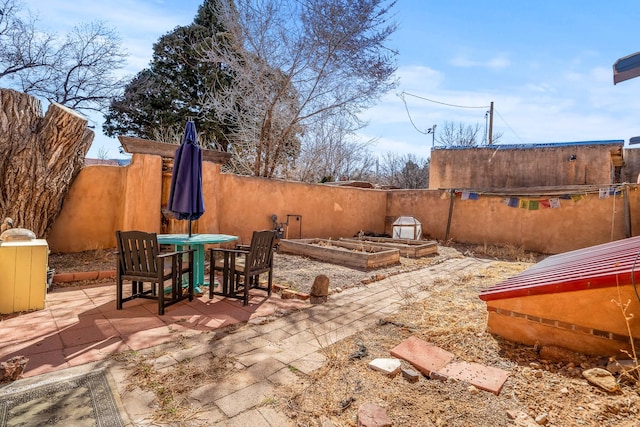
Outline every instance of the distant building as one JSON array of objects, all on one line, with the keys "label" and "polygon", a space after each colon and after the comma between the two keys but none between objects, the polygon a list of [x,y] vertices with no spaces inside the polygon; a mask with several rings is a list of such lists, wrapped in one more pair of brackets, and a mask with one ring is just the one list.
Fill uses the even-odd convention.
[{"label": "distant building", "polygon": [[[429,188],[460,188],[491,189],[554,186],[610,184],[630,179],[623,172],[624,161],[623,156],[624,140],[611,140],[607,141],[593,141],[539,144],[505,145],[491,145],[475,147],[434,147],[431,152]],[[636,182],[635,177],[631,182]]]}]

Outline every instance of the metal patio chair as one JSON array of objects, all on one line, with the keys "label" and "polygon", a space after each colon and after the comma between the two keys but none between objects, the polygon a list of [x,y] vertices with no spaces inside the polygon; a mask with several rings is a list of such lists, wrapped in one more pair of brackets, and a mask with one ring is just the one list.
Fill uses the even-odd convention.
[{"label": "metal patio chair", "polygon": [[[139,231],[116,231],[117,251],[116,294],[117,292],[116,308],[121,311],[124,302],[139,298],[158,300],[158,315],[163,315],[166,307],[185,299],[193,300],[194,280],[194,249],[164,253],[160,253],[156,233],[150,233]],[[124,296],[123,289],[124,281],[131,281],[131,292],[130,296]],[[165,287],[165,283],[170,281],[170,287]],[[187,287],[186,292],[183,286],[186,280]],[[145,288],[145,283],[151,285]]]},{"label": "metal patio chair", "polygon": [[[243,305],[247,305],[251,288],[265,289],[270,297],[272,290],[273,258],[273,251],[276,235],[274,230],[254,231],[250,245],[237,245],[235,249],[210,248],[210,267],[209,298],[212,299],[214,294],[243,300]],[[268,273],[267,287],[260,287],[260,274]],[[221,277],[221,283],[216,285],[215,280],[216,271]],[[217,285],[220,290],[214,290]]]}]

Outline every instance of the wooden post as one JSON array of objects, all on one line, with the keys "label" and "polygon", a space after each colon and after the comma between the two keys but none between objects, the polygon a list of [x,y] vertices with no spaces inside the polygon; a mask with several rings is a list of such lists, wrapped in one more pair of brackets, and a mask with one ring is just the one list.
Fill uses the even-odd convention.
[{"label": "wooden post", "polygon": [[624,184],[623,189],[623,195],[624,211],[625,233],[626,238],[632,237],[632,230],[631,219],[630,206],[628,186]]},{"label": "wooden post", "polygon": [[448,217],[446,232],[445,237],[445,241],[448,241],[449,239],[453,211],[455,198],[455,192],[454,188],[449,190],[450,194],[450,203]]}]

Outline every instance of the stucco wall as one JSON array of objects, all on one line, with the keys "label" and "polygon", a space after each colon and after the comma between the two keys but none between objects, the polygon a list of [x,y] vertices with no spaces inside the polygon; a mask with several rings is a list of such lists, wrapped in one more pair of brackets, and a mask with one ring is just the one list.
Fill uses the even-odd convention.
[{"label": "stucco wall", "polygon": [[318,184],[309,184],[227,174],[220,174],[218,180],[216,198],[219,208],[219,226],[222,233],[238,235],[242,241],[250,240],[252,230],[267,229],[272,228],[271,216],[276,214],[279,222],[287,221],[287,214],[301,215],[302,236],[300,236],[300,223],[293,218],[289,219],[288,238],[308,238],[312,237],[333,238],[352,236],[360,230],[368,230],[381,233],[384,229],[387,192],[380,190],[364,189],[349,187],[337,187]]},{"label": "stucco wall", "polygon": [[624,182],[637,183],[639,178],[640,170],[640,147],[634,144],[633,148],[626,148],[624,151],[624,162],[623,175],[622,177]]},{"label": "stucco wall", "polygon": [[[300,215],[300,221],[290,217],[288,238],[335,238],[353,236],[358,230],[391,233],[391,224],[399,215],[415,216],[421,223],[425,236],[441,240],[446,238],[450,204],[449,190],[380,190],[298,183],[220,173],[219,165],[204,161],[203,170],[205,213],[195,224],[194,232],[236,234],[242,242],[249,242],[253,230],[272,228],[271,216],[276,214],[280,223],[287,220],[287,214]],[[185,232],[188,221],[175,221],[167,227],[161,224],[161,207],[166,204],[170,176],[163,175],[161,157],[152,155],[135,155],[130,166],[122,167],[96,165],[84,168],[74,182],[64,202],[61,213],[47,239],[53,252],[74,252],[115,246],[114,231],[120,229],[137,229],[159,232]],[[448,238],[458,241],[477,244],[515,244],[529,250],[547,253],[557,253],[624,238],[626,233],[624,199],[619,196],[600,199],[598,194],[587,194],[580,200],[561,200],[561,208],[530,210],[506,206],[501,197],[481,194],[478,200],[463,200],[458,192],[454,201]],[[640,234],[640,197],[636,185],[630,185],[628,202],[633,235]]]},{"label": "stucco wall", "polygon": [[94,165],[83,168],[71,187],[65,199],[59,216],[55,222],[47,239],[51,250],[55,252],[77,252],[86,250],[115,247],[115,231],[119,229],[137,229],[147,231],[159,231],[160,227],[159,211],[161,188],[161,158],[157,156],[134,156],[130,165],[125,167]]},{"label": "stucco wall", "polygon": [[[522,187],[607,184],[613,182],[613,173],[611,161],[611,150],[620,150],[622,145],[607,144],[603,145],[584,145],[531,148],[506,148],[501,146],[466,148],[432,149],[431,154],[429,189],[445,188],[515,188]],[[574,155],[576,160],[570,160]]]},{"label": "stucco wall", "polygon": [[[219,164],[203,162],[203,193],[205,205],[205,214],[193,224],[193,231],[201,233],[220,233],[238,235],[241,242],[249,242],[253,230],[272,229],[271,215],[276,214],[279,222],[286,221],[287,214],[299,215],[300,220],[290,219],[289,238],[310,237],[334,238],[352,236],[359,230],[384,231],[386,191],[280,181],[261,178],[221,174]],[[170,220],[162,226],[161,209],[167,205],[171,176],[162,170],[162,160],[159,156],[135,154],[129,166],[121,167],[96,165],[84,168],[74,182],[61,211],[47,239],[52,252],[75,252],[94,249],[115,247],[115,229],[136,229],[155,232],[186,233],[188,221]]]},{"label": "stucco wall", "polygon": [[[479,195],[478,200],[463,200],[459,192],[454,199],[450,226],[449,239],[460,242],[478,244],[512,244],[533,251],[553,254],[620,239],[625,237],[624,200],[621,196],[600,199],[598,194],[582,194],[580,200],[560,200],[561,207],[554,209],[548,208],[533,210],[510,207],[504,203],[502,196]],[[445,239],[449,215],[450,195],[449,190],[396,190],[389,192],[387,215],[387,232],[391,231],[391,223],[397,216],[408,215],[416,217],[422,224],[423,234],[439,240]],[[634,184],[629,191],[631,227],[633,235],[637,235],[640,230],[639,194]],[[538,200],[545,197],[522,197],[526,199]]]}]

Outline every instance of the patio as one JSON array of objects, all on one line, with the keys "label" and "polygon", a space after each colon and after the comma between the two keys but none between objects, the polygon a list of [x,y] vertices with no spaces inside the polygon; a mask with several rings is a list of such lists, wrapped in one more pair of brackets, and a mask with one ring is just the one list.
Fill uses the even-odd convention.
[{"label": "patio", "polygon": [[184,301],[168,308],[164,316],[158,316],[156,301],[139,299],[125,303],[123,310],[116,310],[114,282],[75,288],[58,288],[47,294],[45,308],[34,312],[5,316],[5,320],[0,321],[0,340],[4,344],[0,351],[0,361],[19,355],[29,358],[23,377],[29,377],[108,358],[115,352],[144,349],[171,341],[179,335],[202,333],[258,318],[299,309],[309,305],[301,300],[283,300],[278,297],[266,298],[266,292],[254,290],[247,306],[242,306],[242,301],[217,297],[209,301],[207,295],[195,298],[192,302]]}]

